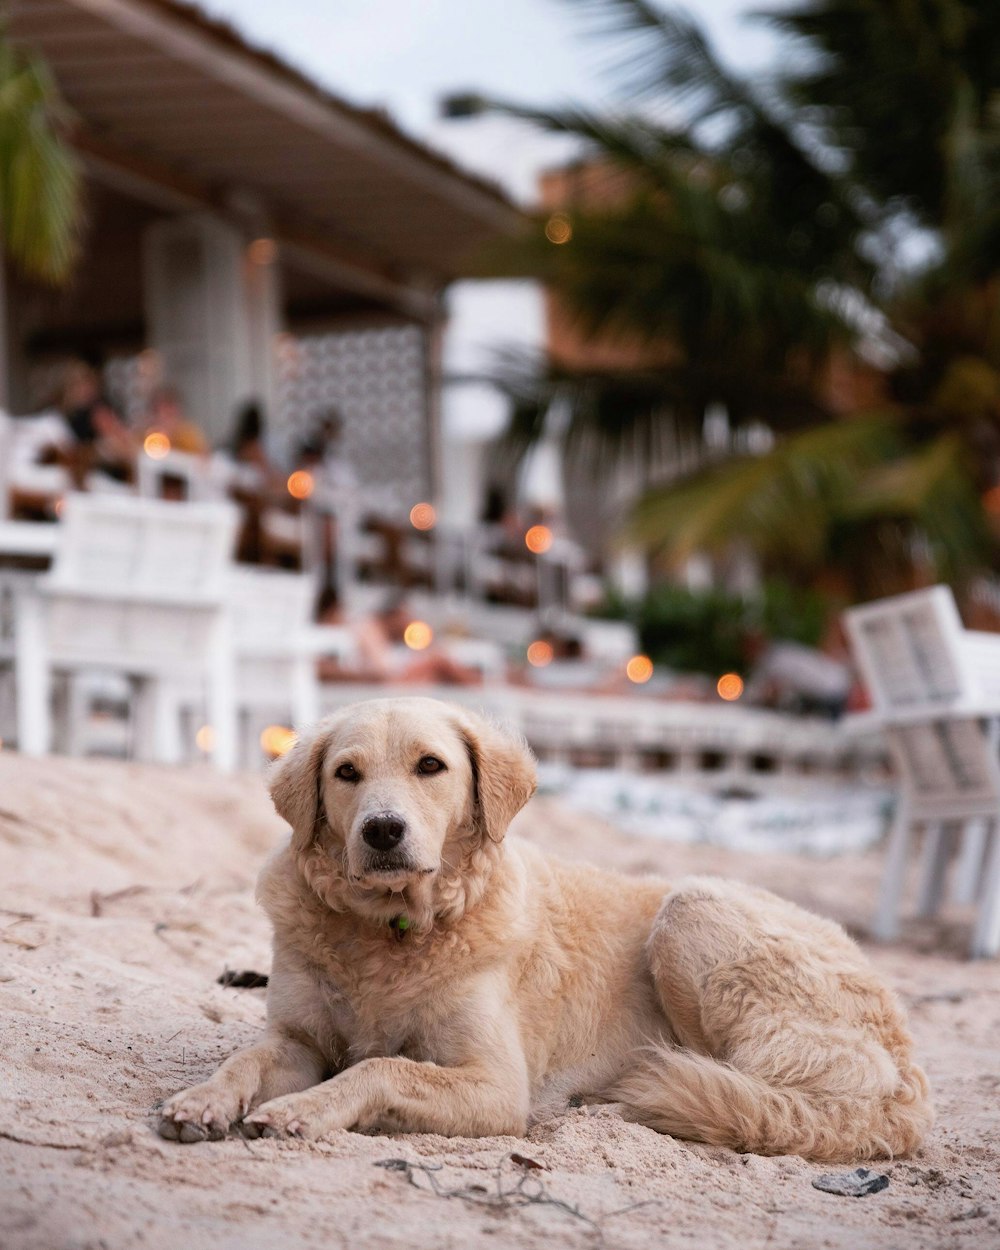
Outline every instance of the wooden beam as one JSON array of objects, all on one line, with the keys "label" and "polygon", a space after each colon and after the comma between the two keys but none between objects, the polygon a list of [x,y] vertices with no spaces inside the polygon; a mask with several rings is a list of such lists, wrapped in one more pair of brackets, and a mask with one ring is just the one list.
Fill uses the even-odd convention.
[{"label": "wooden beam", "polygon": [[[276,217],[272,231],[282,250],[294,264],[335,286],[380,301],[421,322],[433,317],[437,306],[437,289],[426,284],[407,281],[383,262],[369,256],[358,245],[339,243],[322,226],[304,225]],[[90,175],[97,181],[166,212],[185,212],[206,210],[233,217],[222,191],[131,153],[123,153],[95,136],[78,130],[72,141]]]}]

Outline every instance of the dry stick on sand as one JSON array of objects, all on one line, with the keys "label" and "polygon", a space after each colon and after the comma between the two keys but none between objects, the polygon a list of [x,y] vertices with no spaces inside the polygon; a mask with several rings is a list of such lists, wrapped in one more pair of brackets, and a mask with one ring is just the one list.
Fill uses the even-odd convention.
[{"label": "dry stick on sand", "polygon": [[[585,1223],[603,1240],[604,1232],[602,1225],[605,1220],[655,1203],[655,1199],[641,1201],[607,1213],[595,1220],[573,1205],[550,1195],[543,1180],[536,1173],[545,1168],[535,1161],[518,1155],[507,1154],[500,1159],[494,1172],[495,1192],[477,1184],[444,1189],[435,1174],[443,1169],[441,1165],[430,1165],[397,1158],[376,1161],[375,1166],[405,1174],[408,1182],[416,1188],[443,1198],[457,1198],[470,1203],[495,1209],[507,1210],[536,1205],[551,1206]],[[520,1168],[520,1176],[513,1186],[504,1188],[502,1176],[503,1164],[509,1160],[514,1161]],[[418,1174],[422,1174],[428,1182],[427,1187],[417,1180]]]}]

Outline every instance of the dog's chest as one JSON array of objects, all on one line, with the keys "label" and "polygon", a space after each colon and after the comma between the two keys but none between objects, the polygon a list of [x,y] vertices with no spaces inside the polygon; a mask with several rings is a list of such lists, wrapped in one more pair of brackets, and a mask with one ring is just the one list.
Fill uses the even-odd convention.
[{"label": "dog's chest", "polygon": [[403,940],[382,935],[362,941],[350,940],[327,947],[316,971],[326,1028],[341,1039],[351,1062],[364,1058],[401,1055],[418,1060],[435,1059],[434,1037],[439,1037],[454,997],[452,988],[461,969],[455,967],[454,952],[451,961],[443,960],[433,944],[407,935]]}]

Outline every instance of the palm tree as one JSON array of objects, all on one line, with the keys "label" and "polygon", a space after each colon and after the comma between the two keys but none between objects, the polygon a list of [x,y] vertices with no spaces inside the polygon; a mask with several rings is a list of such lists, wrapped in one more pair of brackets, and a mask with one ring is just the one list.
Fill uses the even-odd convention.
[{"label": "palm tree", "polygon": [[[600,471],[626,447],[646,448],[664,425],[687,430],[689,447],[711,402],[725,403],[734,426],[761,421],[780,434],[772,452],[700,462],[684,480],[655,486],[638,507],[630,532],[675,561],[696,550],[723,550],[737,542],[807,582],[835,568],[846,598],[866,597],[912,578],[916,562],[930,575],[957,578],[989,557],[989,535],[980,495],[993,486],[1000,441],[1000,323],[995,275],[1000,274],[999,10],[988,0],[949,0],[922,6],[907,0],[811,0],[767,19],[804,46],[792,69],[766,83],[752,83],[722,66],[695,21],[642,0],[582,0],[625,50],[619,63],[639,110],[611,121],[574,111],[552,113],[490,105],[583,137],[598,160],[622,171],[628,193],[609,208],[570,207],[568,245],[544,248],[540,229],[515,258],[548,281],[587,333],[638,336],[676,351],[655,369],[587,372],[551,369],[538,380],[501,378],[516,398],[511,442],[517,455],[537,436],[554,393],[569,403],[566,442]],[[820,380],[829,351],[875,321],[895,354],[884,404],[861,420],[832,420]],[[899,262],[900,243],[920,229],[927,258],[919,272]],[[666,129],[655,122],[666,106],[684,125]]]},{"label": "palm tree", "polygon": [[63,138],[69,119],[52,77],[42,62],[17,50],[0,32],[0,246],[25,275],[54,285],[67,280],[77,252],[81,218],[81,179],[78,163]]}]

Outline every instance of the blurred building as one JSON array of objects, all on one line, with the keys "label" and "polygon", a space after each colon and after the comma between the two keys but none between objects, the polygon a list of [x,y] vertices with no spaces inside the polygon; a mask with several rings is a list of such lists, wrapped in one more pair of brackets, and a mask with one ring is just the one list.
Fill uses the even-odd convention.
[{"label": "blurred building", "polygon": [[0,404],[22,413],[46,403],[66,356],[84,353],[103,364],[120,404],[135,410],[158,379],[176,385],[215,443],[224,440],[239,402],[262,399],[277,424],[288,426],[335,406],[345,417],[346,449],[362,482],[381,482],[419,498],[431,491],[438,473],[437,378],[443,290],[481,245],[517,226],[517,212],[502,194],[401,133],[382,112],[360,110],[329,94],[272,55],[249,46],[234,30],[175,0],[9,0],[4,12],[8,36],[44,57],[75,116],[72,141],[85,171],[87,231],[82,260],[69,288],[51,293],[6,272],[7,325],[0,342]]}]

